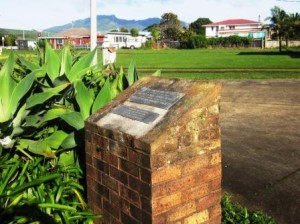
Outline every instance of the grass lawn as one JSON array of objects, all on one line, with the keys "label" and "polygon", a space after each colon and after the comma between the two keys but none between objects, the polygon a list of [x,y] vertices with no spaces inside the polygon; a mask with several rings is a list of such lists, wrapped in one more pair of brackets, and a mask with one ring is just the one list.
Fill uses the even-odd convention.
[{"label": "grass lawn", "polygon": [[135,60],[138,68],[165,69],[221,69],[249,69],[253,68],[260,69],[300,69],[300,52],[284,52],[280,54],[277,49],[255,49],[245,48],[243,49],[206,49],[184,50],[171,49],[163,50],[147,50],[141,49],[135,50],[121,49],[117,50],[117,65],[124,65],[129,64],[131,60]]},{"label": "grass lawn", "polygon": [[170,49],[164,50],[149,50],[141,49],[135,50],[119,49],[117,52],[117,67],[122,66],[127,67],[133,59],[136,63],[138,72],[141,76],[151,74],[160,68],[163,77],[199,79],[255,79],[278,78],[300,78],[300,51],[285,51],[279,54],[278,49],[253,49],[245,48],[243,49],[207,49],[185,50]]},{"label": "grass lawn", "polygon": [[[118,49],[116,66],[127,68],[131,61],[135,61],[139,75],[142,76],[151,74],[160,68],[163,77],[169,77],[197,79],[230,79],[287,78],[300,78],[300,52],[299,48],[291,51],[284,51],[280,54],[278,49],[264,49],[242,48],[236,49],[200,49],[190,50],[168,49],[157,50],[145,49]],[[34,57],[35,51],[16,51],[17,54],[22,55],[28,58]],[[0,62],[4,60],[10,51],[4,51],[2,56],[0,56]],[[102,51],[98,50],[98,57],[99,63],[102,64]],[[80,50],[78,54],[85,54],[87,51]]]}]

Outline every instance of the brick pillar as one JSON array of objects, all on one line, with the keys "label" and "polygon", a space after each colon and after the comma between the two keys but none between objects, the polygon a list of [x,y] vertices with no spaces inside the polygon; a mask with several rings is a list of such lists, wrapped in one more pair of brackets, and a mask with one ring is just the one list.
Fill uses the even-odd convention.
[{"label": "brick pillar", "polygon": [[[221,154],[219,116],[219,110],[220,84],[193,81],[150,78],[146,78],[127,90],[119,97],[87,120],[85,128],[87,184],[88,188],[88,202],[90,207],[94,212],[103,214],[103,219],[97,220],[94,223],[108,223],[149,224],[182,223],[186,224],[201,223],[221,223]],[[135,107],[133,103],[128,103],[128,98],[143,87],[179,92],[185,94],[183,98],[166,110],[162,110],[162,115],[149,127],[141,128],[145,126],[138,121],[131,121],[118,115],[112,114],[112,110],[116,107],[124,104]],[[142,105],[142,108],[156,112],[161,109]],[[135,128],[131,131],[132,127],[140,128],[138,133]],[[130,126],[126,126],[128,121]]]}]

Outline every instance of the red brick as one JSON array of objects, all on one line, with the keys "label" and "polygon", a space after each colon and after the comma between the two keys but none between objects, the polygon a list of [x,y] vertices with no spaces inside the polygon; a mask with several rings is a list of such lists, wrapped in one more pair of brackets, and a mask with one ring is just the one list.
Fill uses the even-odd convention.
[{"label": "red brick", "polygon": [[216,204],[216,205],[211,207],[210,209],[209,207],[209,211],[210,219],[211,219],[215,217],[221,217],[221,215],[222,211],[221,206],[220,204]]},{"label": "red brick", "polygon": [[93,178],[92,178],[89,176],[87,176],[87,187],[92,190],[93,190],[95,189],[95,185],[96,183],[93,176]]},{"label": "red brick", "polygon": [[153,198],[155,198],[165,196],[172,193],[179,192],[192,188],[198,185],[198,175],[191,175],[187,176],[170,181],[166,182],[162,182],[164,183],[158,185],[154,185],[152,188],[152,194]]},{"label": "red brick", "polygon": [[128,173],[136,177],[139,177],[139,166],[138,168],[137,164],[131,162],[123,159],[120,159],[120,164],[119,168],[123,171]]},{"label": "red brick", "polygon": [[153,215],[157,215],[161,213],[165,212],[175,207],[181,203],[181,193],[179,192],[177,193],[171,194],[167,196],[160,198],[153,199],[152,203],[153,209]]},{"label": "red brick", "polygon": [[208,195],[209,193],[209,185],[206,183],[203,184],[199,186],[195,187],[194,187],[183,192],[182,193],[182,200],[186,202],[202,198]]},{"label": "red brick", "polygon": [[[108,224],[142,224],[150,223],[163,224],[167,223],[178,224],[211,223],[220,223],[221,177],[221,169],[220,134],[217,98],[220,93],[220,85],[208,83],[199,85],[194,82],[184,83],[184,87],[179,81],[168,81],[159,79],[157,84],[146,80],[134,85],[91,117],[86,124],[86,155],[88,195],[89,203],[92,202],[91,208],[95,211],[101,210],[104,216],[103,223]],[[138,139],[134,139],[131,135],[115,130],[111,130],[97,126],[97,121],[119,104],[127,100],[129,96],[142,86],[153,87],[153,84],[161,88],[170,87],[175,91],[181,91],[185,94],[185,100],[181,100],[177,105],[171,108],[165,118],[151,131]]]},{"label": "red brick", "polygon": [[96,176],[96,170],[93,166],[86,164],[86,172],[89,177],[91,177],[91,179],[94,179]]},{"label": "red brick", "polygon": [[197,204],[197,210],[201,210],[200,211],[211,207],[217,204],[220,204],[221,200],[221,190],[214,192],[211,193],[207,196],[198,200],[196,206]]},{"label": "red brick", "polygon": [[93,166],[92,157],[92,155],[86,152],[85,157],[85,161],[87,165],[89,165]]},{"label": "red brick", "polygon": [[111,153],[119,157],[126,159],[127,157],[127,147],[116,142],[117,141],[109,140],[109,145],[110,153]]},{"label": "red brick", "polygon": [[96,149],[98,152],[103,151],[108,151],[109,149],[109,140],[106,138],[102,136],[94,134],[93,136],[92,143],[93,144],[95,144],[97,148]]},{"label": "red brick", "polygon": [[142,151],[147,154],[150,154],[151,149],[151,145],[150,144],[143,141],[139,139],[134,139],[134,148],[138,148],[137,149]]},{"label": "red brick", "polygon": [[128,174],[127,174],[124,172],[112,166],[109,166],[110,170],[109,174],[111,178],[113,178],[118,181],[124,185],[128,185]]},{"label": "red brick", "polygon": [[156,224],[166,224],[167,222],[167,218],[166,214],[163,214],[153,217],[153,222],[151,223]]},{"label": "red brick", "polygon": [[95,188],[95,192],[100,196],[107,199],[108,201],[109,197],[109,191],[108,187],[102,184],[98,183],[96,183]]},{"label": "red brick", "polygon": [[219,115],[210,115],[206,117],[206,125],[212,127],[218,126],[219,124]]},{"label": "red brick", "polygon": [[139,222],[132,217],[126,214],[121,212],[121,220],[122,224],[140,224],[140,222]]},{"label": "red brick", "polygon": [[119,185],[118,181],[103,173],[102,174],[102,185],[103,185],[109,189],[110,190],[112,190],[116,192],[119,192]]},{"label": "red brick", "polygon": [[141,206],[143,210],[149,213],[153,212],[152,211],[151,200],[151,198],[147,198],[142,196],[140,197],[141,201]]},{"label": "red brick", "polygon": [[218,224],[222,223],[221,220],[222,217],[220,216],[218,217],[216,217],[210,218],[208,222],[206,223],[209,224]]},{"label": "red brick", "polygon": [[150,168],[151,164],[150,163],[150,158],[149,156],[142,153],[138,151],[131,149],[129,150],[128,151],[128,160],[139,165],[140,166],[142,166],[144,168]]},{"label": "red brick", "polygon": [[101,153],[102,159],[103,161],[113,166],[118,167],[118,157],[108,152],[103,152]]},{"label": "red brick", "polygon": [[111,132],[113,131],[105,128],[103,128],[99,126],[97,126],[97,131],[95,132],[102,136],[107,137],[105,138],[111,139],[112,135],[113,132]]},{"label": "red brick", "polygon": [[133,141],[134,141],[132,136],[125,133],[121,133],[121,132],[114,131],[111,136],[113,140],[117,141],[117,142],[126,146],[133,147]]},{"label": "red brick", "polygon": [[160,183],[166,181],[175,180],[180,177],[182,173],[181,168],[178,164],[177,166],[172,166],[164,167],[160,169],[153,171],[152,176],[152,184]]},{"label": "red brick", "polygon": [[112,216],[116,219],[119,220],[120,218],[120,210],[114,206],[108,201],[107,200],[103,200],[103,209],[105,210]]},{"label": "red brick", "polygon": [[201,173],[200,171],[200,175],[199,177],[201,182],[208,182],[217,178],[221,178],[221,165],[216,165],[218,166],[214,166],[210,168],[202,169]]},{"label": "red brick", "polygon": [[112,191],[110,191],[109,198],[110,203],[116,208],[114,209],[118,209],[129,215],[130,215],[130,202],[127,201],[120,197],[121,196]]},{"label": "red brick", "polygon": [[221,164],[221,151],[214,153],[210,156],[210,166],[218,165]]},{"label": "red brick", "polygon": [[198,212],[194,214],[189,217],[185,218],[184,223],[185,224],[199,224],[204,223],[209,220],[209,214],[207,210],[203,210],[203,211]]},{"label": "red brick", "polygon": [[130,207],[130,215],[136,219],[141,223],[143,224],[146,223],[151,223],[152,219],[151,214],[146,212],[143,210],[131,204]]},{"label": "red brick", "polygon": [[124,186],[120,185],[120,192],[119,192],[121,197],[127,200],[131,203],[134,204],[139,207],[141,206],[141,202],[140,197],[138,193]]},{"label": "red brick", "polygon": [[140,168],[140,179],[145,182],[147,183],[151,183],[151,171],[147,170],[149,169]]},{"label": "red brick", "polygon": [[214,179],[209,182],[210,184],[210,190],[213,191],[220,190],[221,188],[221,177],[218,177]]},{"label": "red brick", "polygon": [[108,164],[103,162],[103,161],[96,159],[94,159],[94,166],[97,170],[102,172],[106,174],[110,173],[109,172],[109,166]]},{"label": "red brick", "polygon": [[146,183],[141,181],[138,179],[131,176],[129,176],[129,185],[130,189],[131,189],[139,193],[139,194],[149,198],[151,195],[151,187],[150,183]]},{"label": "red brick", "polygon": [[195,212],[196,212],[196,206],[194,202],[188,202],[190,203],[183,204],[177,207],[176,206],[175,212],[173,212],[170,214],[168,214],[168,223],[174,223],[174,222],[179,220],[185,217],[187,217]]},{"label": "red brick", "polygon": [[182,168],[183,175],[191,174],[192,173],[198,172],[203,168],[208,166],[208,158],[206,154],[203,154],[203,155],[196,157],[195,157],[192,159],[185,161]]},{"label": "red brick", "polygon": [[91,148],[91,144],[93,144],[89,141],[85,141],[85,153],[92,155],[93,153]]}]

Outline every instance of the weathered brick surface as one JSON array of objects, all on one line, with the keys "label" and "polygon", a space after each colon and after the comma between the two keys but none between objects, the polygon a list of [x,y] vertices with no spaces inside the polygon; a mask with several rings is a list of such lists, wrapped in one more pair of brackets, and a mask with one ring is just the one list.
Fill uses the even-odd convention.
[{"label": "weathered brick surface", "polygon": [[195,223],[199,224],[204,223],[207,221],[209,221],[209,214],[208,210],[204,210],[200,212],[198,212],[196,213],[191,216],[188,216],[190,217],[184,219],[184,224],[197,224]]},{"label": "weathered brick surface", "polygon": [[[128,89],[116,99],[88,119],[85,124],[86,159],[87,181],[87,194],[89,206],[94,212],[103,214],[103,218],[94,221],[95,223],[116,224],[122,223],[135,224],[163,224],[167,223],[178,224],[211,223],[221,223],[221,210],[220,206],[221,192],[221,149],[218,102],[220,93],[220,84],[174,80],[145,78]],[[110,112],[113,108],[127,100],[141,86],[157,88],[164,90],[183,92],[186,96],[169,110],[167,115],[151,130],[143,136],[138,138],[108,127],[101,127],[97,125],[97,121]]]}]

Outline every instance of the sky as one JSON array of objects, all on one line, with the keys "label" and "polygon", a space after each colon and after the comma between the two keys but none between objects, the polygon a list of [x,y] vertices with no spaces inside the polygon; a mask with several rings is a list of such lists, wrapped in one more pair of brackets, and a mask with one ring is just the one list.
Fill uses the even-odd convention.
[{"label": "sky", "polygon": [[[161,18],[164,13],[171,12],[177,15],[179,20],[189,23],[193,22],[199,18],[209,18],[211,21],[216,22],[228,19],[246,19],[258,21],[260,16],[261,21],[265,21],[265,19],[271,15],[270,9],[277,5],[288,13],[300,13],[300,1],[294,0],[97,0],[97,15],[115,15],[121,19],[145,19],[153,17]],[[0,28],[22,29],[29,30],[34,29],[40,31],[55,26],[64,25],[73,21],[90,17],[90,0],[0,0]]]}]

